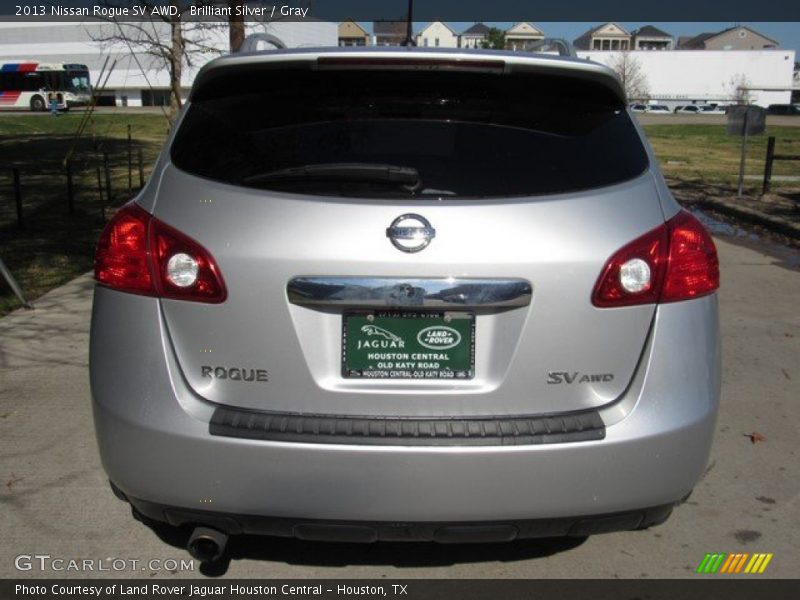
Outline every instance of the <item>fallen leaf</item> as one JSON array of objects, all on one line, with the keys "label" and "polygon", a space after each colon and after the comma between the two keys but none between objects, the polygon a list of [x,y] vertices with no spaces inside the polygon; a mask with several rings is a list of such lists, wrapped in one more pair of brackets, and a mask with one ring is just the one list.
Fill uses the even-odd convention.
[{"label": "fallen leaf", "polygon": [[742,434],[747,437],[748,437],[753,444],[766,441],[767,438],[762,434],[758,432],[753,432],[748,434]]},{"label": "fallen leaf", "polygon": [[9,490],[10,489],[18,482],[23,480],[25,478],[18,478],[13,472],[11,478],[6,482],[6,486]]}]

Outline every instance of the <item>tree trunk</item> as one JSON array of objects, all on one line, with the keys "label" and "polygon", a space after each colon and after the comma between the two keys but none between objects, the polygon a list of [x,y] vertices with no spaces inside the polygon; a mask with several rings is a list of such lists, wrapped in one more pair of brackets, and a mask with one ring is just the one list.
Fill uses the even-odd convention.
[{"label": "tree trunk", "polygon": [[244,6],[244,0],[228,0],[228,5],[231,9],[231,15],[229,18],[229,36],[230,52],[234,53],[239,51],[245,39],[245,23],[243,15],[237,15],[237,7]]},{"label": "tree trunk", "polygon": [[182,64],[185,51],[181,19],[180,13],[170,21],[171,35],[170,70],[170,86],[171,90],[170,101],[170,115],[173,120],[182,106],[181,91]]}]

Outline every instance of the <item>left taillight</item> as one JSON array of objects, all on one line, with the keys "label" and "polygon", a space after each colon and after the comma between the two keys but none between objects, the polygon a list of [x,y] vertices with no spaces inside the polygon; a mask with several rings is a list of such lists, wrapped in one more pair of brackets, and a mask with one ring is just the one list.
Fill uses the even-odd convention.
[{"label": "left taillight", "polygon": [[156,295],[149,255],[148,232],[151,215],[133,203],[124,206],[114,215],[104,229],[97,246],[95,257],[95,278],[99,283],[120,291],[150,295]]},{"label": "left taillight", "polygon": [[691,299],[713,293],[719,286],[719,266],[717,254],[713,241],[701,223],[689,212],[682,210],[670,220],[629,243],[614,253],[605,264],[596,284],[592,296],[592,303],[599,308],[609,308],[644,304],[673,302]]},{"label": "left taillight", "polygon": [[211,303],[221,303],[226,299],[227,293],[221,273],[212,255],[195,240],[160,221],[134,203],[129,203],[121,208],[107,224],[99,240],[95,257],[95,278],[100,284],[119,291],[182,300]]}]

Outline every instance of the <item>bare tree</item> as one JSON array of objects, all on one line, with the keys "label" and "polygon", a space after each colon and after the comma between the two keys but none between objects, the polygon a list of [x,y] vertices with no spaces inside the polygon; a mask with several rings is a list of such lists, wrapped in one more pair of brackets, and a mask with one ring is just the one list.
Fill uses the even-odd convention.
[{"label": "bare tree", "polygon": [[[158,4],[152,0],[136,0],[136,4],[146,9],[148,18],[141,21],[110,21],[111,27],[104,27],[93,39],[109,47],[129,51],[143,72],[147,69],[167,69],[169,76],[170,100],[170,119],[174,117],[182,106],[181,81],[184,67],[207,61],[210,55],[218,55],[222,53],[211,38],[215,29],[225,26],[221,23],[188,22],[183,18],[193,5],[214,4],[214,2],[192,2],[188,0],[170,0],[169,9],[153,11]],[[106,5],[115,6],[115,0],[105,0]]]},{"label": "bare tree", "polygon": [[750,104],[752,100],[752,96],[750,89],[751,83],[745,74],[739,73],[731,78],[728,85],[731,98],[733,99],[736,104]]},{"label": "bare tree", "polygon": [[228,7],[230,8],[229,27],[229,36],[230,52],[234,53],[239,51],[245,39],[245,23],[243,14],[237,14],[237,10],[244,6],[245,0],[228,0]]},{"label": "bare tree", "polygon": [[629,100],[645,101],[649,99],[650,93],[647,77],[643,70],[640,61],[633,56],[627,51],[622,51],[613,56],[610,61],[608,66],[616,72],[622,83],[626,95]]}]

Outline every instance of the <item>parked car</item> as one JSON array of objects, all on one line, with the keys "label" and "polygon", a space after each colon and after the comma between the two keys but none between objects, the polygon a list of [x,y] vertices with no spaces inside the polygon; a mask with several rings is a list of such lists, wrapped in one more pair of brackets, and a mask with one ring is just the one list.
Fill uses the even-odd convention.
[{"label": "parked car", "polygon": [[643,113],[647,111],[649,107],[645,104],[631,104],[630,106],[630,110],[635,113]]},{"label": "parked car", "polygon": [[794,115],[800,115],[800,106],[792,104],[770,104],[767,109],[767,113],[771,115],[785,115],[789,116]]},{"label": "parked car", "polygon": [[676,114],[701,114],[702,111],[700,105],[680,105],[675,108],[673,112]]},{"label": "parked car", "polygon": [[719,105],[713,104],[715,105],[705,105],[701,107],[701,114],[723,115],[726,114],[726,107]]},{"label": "parked car", "polygon": [[144,190],[114,215],[101,235],[96,254],[90,361],[94,419],[102,462],[114,489],[140,519],[194,528],[187,549],[202,562],[219,559],[230,534],[259,534],[357,542],[382,540],[491,541],[640,529],[663,522],[706,470],[719,400],[718,261],[713,241],[698,220],[673,200],[641,128],[629,114],[622,85],[612,71],[597,63],[532,54],[368,48],[368,52],[302,49],[228,56],[205,64]]},{"label": "parked car", "polygon": [[671,114],[669,107],[665,105],[648,105],[647,112],[653,114]]}]

